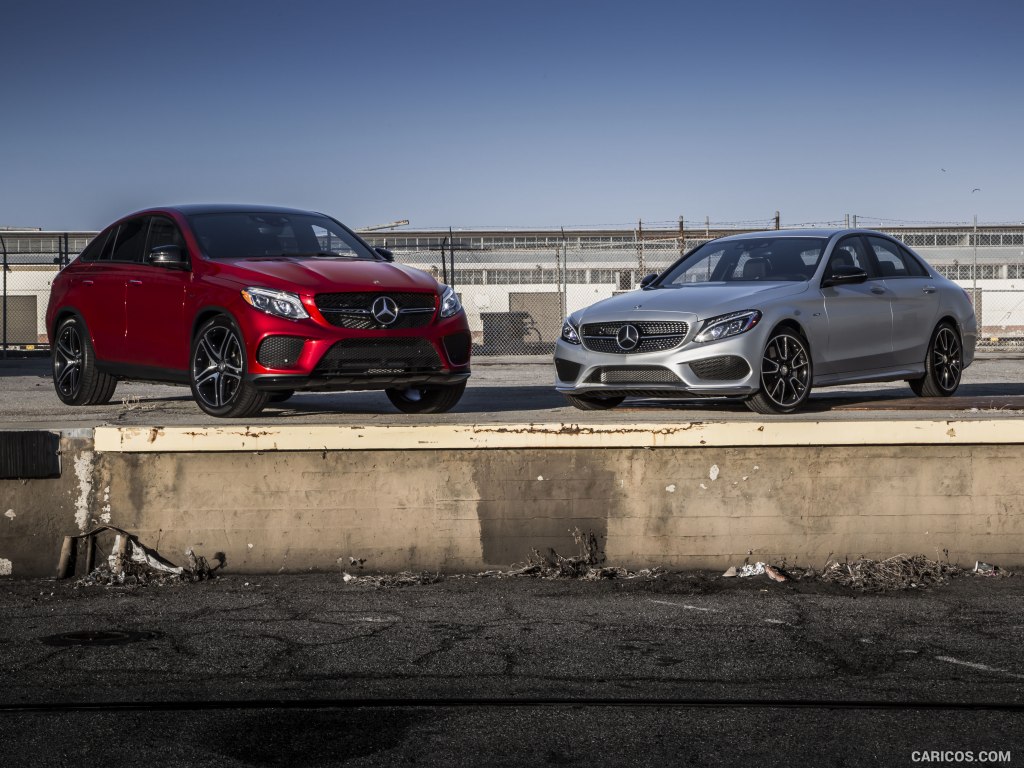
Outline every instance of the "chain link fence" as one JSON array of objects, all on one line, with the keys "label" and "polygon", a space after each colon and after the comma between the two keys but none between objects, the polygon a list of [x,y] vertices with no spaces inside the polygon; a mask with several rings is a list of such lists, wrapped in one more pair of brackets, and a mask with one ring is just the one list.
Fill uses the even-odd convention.
[{"label": "chain link fence", "polygon": [[[394,234],[366,236],[371,243],[392,248],[396,261],[426,270],[442,281],[454,285],[465,306],[477,356],[550,356],[565,315],[618,293],[637,290],[643,276],[664,270],[687,251],[726,231],[709,228],[685,233],[627,231],[607,232],[471,234],[398,237]],[[941,273],[959,284],[972,296],[980,324],[979,345],[985,348],[1011,350],[1024,348],[1024,226],[978,232],[966,227],[919,230],[878,227],[913,247]],[[12,233],[0,233],[3,254],[2,313],[0,317],[0,352],[46,347],[45,312],[52,278],[89,240],[88,233],[56,234],[34,238],[29,248]]]}]

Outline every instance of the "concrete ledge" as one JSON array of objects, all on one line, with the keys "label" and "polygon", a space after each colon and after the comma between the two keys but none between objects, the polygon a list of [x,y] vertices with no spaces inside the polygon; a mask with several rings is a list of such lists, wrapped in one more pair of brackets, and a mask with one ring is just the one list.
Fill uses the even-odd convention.
[{"label": "concrete ledge", "polygon": [[94,438],[82,431],[61,436],[62,476],[58,479],[0,480],[0,575],[41,576],[53,574],[62,538],[103,522],[129,530],[174,562],[190,547],[208,557],[223,551],[231,573],[346,569],[350,557],[363,558],[373,571],[428,570],[472,572],[522,562],[534,548],[574,553],[571,529],[595,532],[611,565],[720,569],[748,558],[821,566],[827,557],[883,557],[905,551],[971,564],[978,558],[1007,568],[1024,566],[1024,430],[1019,421],[702,423],[677,425],[572,425],[356,427],[97,428]]},{"label": "concrete ledge", "polygon": [[95,431],[95,449],[101,452],[157,453],[166,452],[434,450],[643,448],[900,445],[1024,444],[1024,420],[899,421],[852,421],[696,422],[679,424],[651,423],[625,426],[610,424],[513,424],[485,425],[359,426],[340,425],[195,427],[98,427]]}]

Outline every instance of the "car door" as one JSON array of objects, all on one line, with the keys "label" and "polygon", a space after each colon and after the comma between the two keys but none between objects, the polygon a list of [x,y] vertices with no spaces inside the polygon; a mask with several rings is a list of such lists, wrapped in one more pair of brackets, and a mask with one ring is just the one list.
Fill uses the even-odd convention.
[{"label": "car door", "polygon": [[902,366],[922,364],[925,359],[930,338],[936,322],[939,310],[939,298],[938,287],[928,272],[909,252],[894,241],[881,237],[868,235],[866,239],[874,254],[880,274],[890,295],[893,320],[893,364]]},{"label": "car door", "polygon": [[127,281],[125,310],[126,320],[126,345],[134,364],[150,368],[182,371],[187,369],[189,336],[184,319],[184,301],[191,279],[191,270],[156,265],[149,260],[151,253],[163,246],[176,246],[186,257],[188,252],[180,230],[169,217],[156,215],[151,218],[143,257]]},{"label": "car door", "polygon": [[877,276],[866,245],[860,235],[850,235],[838,241],[831,251],[824,274],[827,278],[832,272],[832,267],[838,264],[862,268],[868,275],[866,282],[822,287],[821,291],[828,328],[828,337],[824,352],[818,356],[816,373],[821,375],[850,373],[887,367],[892,361],[892,317],[889,294],[882,280]]},{"label": "car door", "polygon": [[99,258],[91,264],[87,275],[83,277],[82,295],[88,298],[79,306],[91,334],[96,354],[101,361],[126,362],[132,360],[125,338],[125,292],[128,281],[137,268],[144,243],[149,217],[139,217],[121,222],[108,240]]}]

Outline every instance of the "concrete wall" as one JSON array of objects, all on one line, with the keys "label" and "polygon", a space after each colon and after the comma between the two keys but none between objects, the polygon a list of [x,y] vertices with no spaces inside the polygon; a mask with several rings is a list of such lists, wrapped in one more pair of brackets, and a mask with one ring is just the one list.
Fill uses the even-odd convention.
[{"label": "concrete wall", "polygon": [[[827,557],[882,557],[903,552],[973,564],[977,558],[1006,567],[1024,566],[1024,452],[1019,427],[995,427],[992,443],[963,442],[984,423],[906,422],[920,443],[858,444],[859,427],[832,422],[802,427],[818,444],[799,444],[781,424],[769,426],[688,425],[669,435],[639,428],[631,432],[632,445],[589,447],[622,432],[610,426],[558,433],[510,427],[328,428],[338,446],[315,448],[316,428],[285,428],[252,432],[245,428],[160,430],[99,429],[95,438],[65,437],[62,441],[63,475],[57,480],[0,480],[0,561],[14,577],[53,575],[63,536],[105,521],[128,530],[175,563],[189,546],[208,558],[223,551],[231,573],[350,569],[348,557],[365,558],[367,570],[473,572],[524,561],[534,547],[576,555],[571,529],[596,532],[612,565],[723,569],[746,558],[822,566]],[[749,430],[767,445],[726,445]],[[286,449],[246,449],[246,440],[290,446]],[[479,446],[462,446],[471,433]],[[233,433],[235,449],[223,449]]]}]

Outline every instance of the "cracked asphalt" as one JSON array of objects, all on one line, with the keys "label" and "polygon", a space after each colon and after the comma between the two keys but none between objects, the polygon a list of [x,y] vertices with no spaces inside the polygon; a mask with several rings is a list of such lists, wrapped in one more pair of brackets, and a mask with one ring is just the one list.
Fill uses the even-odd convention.
[{"label": "cracked asphalt", "polygon": [[[437,584],[385,589],[349,584],[338,574],[237,578],[181,586],[85,587],[46,580],[4,582],[0,588],[0,735],[5,765],[159,764],[200,766],[335,765],[375,766],[408,765],[911,765],[914,750],[999,750],[1011,753],[1011,765],[1024,761],[1024,595],[1020,578],[965,577],[936,588],[870,596],[820,582],[775,584],[765,577],[726,580],[710,574],[670,574],[657,580],[587,581],[453,577]],[[44,639],[73,632],[138,632],[141,639],[123,644],[48,645]]]}]

